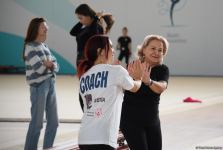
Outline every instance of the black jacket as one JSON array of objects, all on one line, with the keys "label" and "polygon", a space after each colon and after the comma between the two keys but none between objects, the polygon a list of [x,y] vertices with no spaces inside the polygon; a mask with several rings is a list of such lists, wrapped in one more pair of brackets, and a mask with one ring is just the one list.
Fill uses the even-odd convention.
[{"label": "black jacket", "polygon": [[75,25],[71,30],[70,33],[71,35],[76,37],[77,45],[77,62],[82,59],[84,58],[84,48],[87,41],[91,36],[98,34],[103,34],[103,28],[98,24],[97,19],[95,19],[90,26],[88,26],[84,27],[80,22]]}]

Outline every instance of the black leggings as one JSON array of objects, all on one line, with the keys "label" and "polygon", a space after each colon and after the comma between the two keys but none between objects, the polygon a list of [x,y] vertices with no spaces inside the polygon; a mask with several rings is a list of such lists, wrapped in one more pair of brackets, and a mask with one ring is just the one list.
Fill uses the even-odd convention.
[{"label": "black leggings", "polygon": [[94,145],[79,145],[80,150],[114,150],[114,148],[108,145],[100,144],[96,144]]},{"label": "black leggings", "polygon": [[[83,56],[81,55],[84,55],[79,52],[77,55],[76,63],[77,69],[79,65],[84,59]],[[80,106],[82,110],[83,111],[84,111],[84,107],[83,98],[82,100],[81,96],[79,92],[79,98]]]},{"label": "black leggings", "polygon": [[79,100],[82,111],[84,112],[84,105],[82,97],[81,96],[79,92]]},{"label": "black leggings", "polygon": [[125,63],[128,64],[129,62],[129,55],[130,57],[129,53],[125,52],[120,52],[118,59],[119,61],[123,61],[122,60],[125,56]]},{"label": "black leggings", "polygon": [[155,124],[157,125],[145,126],[141,126],[137,124],[132,124],[128,123],[130,124],[125,124],[124,128],[122,127],[121,131],[123,132],[124,136],[125,137],[130,149],[133,150],[162,150],[162,137],[160,123]]}]

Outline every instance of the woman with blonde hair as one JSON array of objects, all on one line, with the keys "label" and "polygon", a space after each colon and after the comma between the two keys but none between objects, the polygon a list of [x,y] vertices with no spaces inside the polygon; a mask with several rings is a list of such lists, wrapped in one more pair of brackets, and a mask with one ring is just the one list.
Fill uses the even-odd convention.
[{"label": "woman with blonde hair", "polygon": [[147,66],[147,70],[144,74],[142,80],[142,84],[140,88],[135,94],[130,91],[125,91],[125,94],[123,103],[122,108],[121,123],[120,127],[122,131],[131,150],[162,150],[162,138],[160,122],[159,115],[159,108],[160,96],[166,89],[168,84],[169,74],[169,70],[167,66],[163,63],[163,59],[167,52],[169,44],[165,38],[161,36],[157,35],[147,35],[142,44],[138,48],[138,54],[141,61],[145,62]]}]

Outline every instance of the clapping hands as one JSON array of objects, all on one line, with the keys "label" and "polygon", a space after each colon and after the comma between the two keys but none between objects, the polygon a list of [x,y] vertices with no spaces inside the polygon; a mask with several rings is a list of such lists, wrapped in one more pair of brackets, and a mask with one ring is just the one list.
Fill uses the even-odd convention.
[{"label": "clapping hands", "polygon": [[135,80],[142,80],[146,70],[147,70],[147,66],[145,62],[143,64],[140,60],[136,60],[134,61],[130,63],[129,63],[128,67],[127,71],[128,70],[130,76]]}]

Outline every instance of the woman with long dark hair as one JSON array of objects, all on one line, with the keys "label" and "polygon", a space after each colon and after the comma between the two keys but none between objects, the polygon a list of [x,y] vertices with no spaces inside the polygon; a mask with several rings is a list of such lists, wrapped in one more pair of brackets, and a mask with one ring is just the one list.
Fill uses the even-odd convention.
[{"label": "woman with long dark hair", "polygon": [[121,107],[123,99],[123,89],[128,90],[132,92],[136,92],[139,88],[141,84],[141,80],[145,67],[146,66],[139,61],[135,61],[134,64],[129,65],[129,71],[135,80],[135,82],[130,76],[127,70],[120,65],[112,65],[114,57],[114,50],[108,37],[104,35],[96,35],[91,37],[86,44],[85,51],[85,57],[86,59],[81,62],[78,68],[78,75],[80,78],[80,94],[83,100],[84,104],[84,114],[82,120],[78,138],[78,143],[81,150],[113,150],[117,146],[117,142],[119,127],[121,111]]},{"label": "woman with long dark hair", "polygon": [[51,148],[53,145],[57,130],[58,124],[58,118],[56,98],[55,87],[55,74],[58,70],[58,66],[55,57],[51,53],[49,49],[45,43],[44,43],[47,37],[48,26],[44,18],[35,18],[31,20],[28,28],[26,37],[25,38],[23,56],[26,67],[26,80],[30,87],[31,112],[31,120],[29,124],[29,128],[27,133],[25,145],[25,150],[37,150],[38,141],[43,124],[44,112],[46,113],[46,118],[47,122],[43,144],[43,149]]},{"label": "woman with long dark hair", "polygon": [[[114,22],[114,20],[111,14],[100,13],[96,13],[89,5],[85,4],[81,4],[76,8],[75,13],[79,21],[71,30],[70,33],[71,35],[76,37],[77,45],[77,55],[76,64],[78,67],[79,62],[84,59],[84,47],[88,39],[92,36],[96,34],[104,34],[108,33],[112,26]],[[104,27],[103,25],[103,20],[105,23]]]},{"label": "woman with long dark hair", "polygon": [[[106,14],[102,12],[98,13],[96,13],[91,7],[86,4],[81,4],[76,8],[75,13],[79,20],[79,22],[71,29],[70,33],[71,35],[76,37],[77,45],[77,53],[76,64],[77,68],[80,62],[80,61],[84,59],[84,48],[86,43],[88,39],[94,35],[99,34],[107,34],[110,30],[113,24],[114,24],[114,20],[111,14]],[[79,94],[79,99],[80,105],[83,111],[83,102]]]}]

